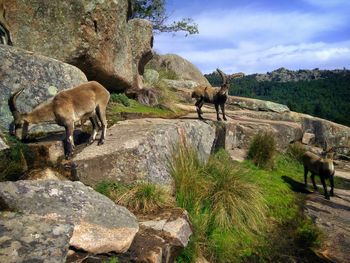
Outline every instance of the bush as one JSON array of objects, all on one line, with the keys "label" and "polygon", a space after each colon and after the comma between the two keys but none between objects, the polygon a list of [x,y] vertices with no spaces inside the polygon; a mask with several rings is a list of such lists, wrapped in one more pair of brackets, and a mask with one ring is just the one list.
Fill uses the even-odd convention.
[{"label": "bush", "polygon": [[161,187],[153,184],[147,183],[141,183],[127,184],[104,182],[100,182],[95,188],[95,190],[107,196],[111,199],[116,203],[120,205],[124,206],[131,210],[135,212],[148,213],[153,212],[161,208],[172,206],[171,196]]},{"label": "bush", "polygon": [[272,169],[274,166],[274,159],[276,152],[276,144],[274,139],[274,135],[272,133],[264,132],[265,133],[260,133],[255,136],[250,144],[247,156],[248,159],[252,160],[255,165],[261,168],[268,169]]},{"label": "bush", "polygon": [[127,107],[130,106],[129,98],[123,93],[112,93],[110,97],[110,101],[112,102],[119,103]]},{"label": "bush", "polygon": [[300,143],[294,143],[289,145],[287,150],[286,155],[291,158],[291,159],[301,163],[302,161],[302,157],[306,150]]}]

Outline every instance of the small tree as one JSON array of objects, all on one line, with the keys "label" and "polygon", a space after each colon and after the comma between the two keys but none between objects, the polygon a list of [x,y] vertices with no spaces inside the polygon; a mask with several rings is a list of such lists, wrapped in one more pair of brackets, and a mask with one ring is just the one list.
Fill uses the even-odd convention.
[{"label": "small tree", "polygon": [[132,18],[139,18],[146,19],[152,22],[154,31],[159,33],[160,32],[177,32],[181,31],[186,32],[186,36],[189,34],[197,34],[199,33],[198,29],[198,25],[194,23],[194,21],[190,18],[184,18],[180,21],[175,21],[169,24],[167,23],[169,16],[166,11],[165,6],[166,0],[131,0],[132,6],[133,11]]}]

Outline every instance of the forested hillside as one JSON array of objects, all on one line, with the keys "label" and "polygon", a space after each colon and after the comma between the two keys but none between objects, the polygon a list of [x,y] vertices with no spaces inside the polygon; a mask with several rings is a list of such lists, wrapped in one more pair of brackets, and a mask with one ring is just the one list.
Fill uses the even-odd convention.
[{"label": "forested hillside", "polygon": [[[290,71],[282,68],[267,74],[258,74],[248,75],[239,79],[232,79],[229,92],[230,95],[254,98],[273,101],[287,105],[291,110],[309,114],[349,126],[350,126],[350,120],[349,116],[350,110],[350,70],[308,70]],[[221,79],[217,74],[213,73],[205,75],[211,84],[215,86],[220,85]]]}]

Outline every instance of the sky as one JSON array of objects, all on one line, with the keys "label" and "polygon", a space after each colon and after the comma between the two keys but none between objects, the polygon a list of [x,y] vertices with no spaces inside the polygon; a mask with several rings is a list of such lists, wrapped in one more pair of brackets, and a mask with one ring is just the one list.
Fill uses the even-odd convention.
[{"label": "sky", "polygon": [[265,73],[283,67],[293,70],[318,68],[323,69],[350,68],[350,0],[227,0],[167,0],[167,11],[170,16],[169,22],[183,18],[190,17],[198,24],[199,34],[185,37],[183,33],[161,33],[155,35],[154,50],[161,54],[173,53],[179,55],[195,64],[204,73],[210,73],[219,67],[226,73],[243,72],[247,74],[258,73]]}]

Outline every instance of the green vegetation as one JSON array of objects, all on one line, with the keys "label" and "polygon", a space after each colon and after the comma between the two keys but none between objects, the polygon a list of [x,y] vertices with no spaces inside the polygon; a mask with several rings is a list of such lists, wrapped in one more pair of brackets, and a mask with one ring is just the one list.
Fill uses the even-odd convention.
[{"label": "green vegetation", "polygon": [[27,166],[26,159],[30,161],[30,156],[28,147],[13,137],[7,137],[7,142],[10,147],[11,148],[0,152],[0,181],[18,180],[23,173],[27,170]]},{"label": "green vegetation", "polygon": [[276,152],[276,145],[273,134],[265,132],[266,133],[260,133],[254,136],[254,137],[249,147],[247,158],[253,161],[253,163],[259,167],[266,169],[272,169],[274,166],[274,159]]},{"label": "green vegetation", "polygon": [[110,99],[110,101],[115,103],[119,103],[125,106],[125,107],[129,107],[130,105],[129,98],[123,93],[112,93]]},{"label": "green vegetation", "polygon": [[124,206],[134,212],[141,213],[148,213],[157,211],[158,209],[173,206],[173,203],[169,194],[161,187],[153,184],[147,183],[140,183],[126,184],[106,182],[100,182],[95,188],[96,191],[107,196],[116,203],[120,205]]},{"label": "green vegetation", "polygon": [[188,210],[194,229],[194,234],[189,245],[179,257],[176,262],[193,262],[198,255],[202,255],[211,262],[322,262],[310,249],[319,244],[321,236],[312,223],[303,216],[302,209],[305,197],[302,181],[303,173],[301,165],[288,157],[280,155],[276,157],[275,170],[269,171],[259,168],[250,161],[239,163],[232,161],[227,153],[222,150],[210,157],[208,164],[204,164],[198,159],[197,154],[193,149],[181,144],[174,152],[170,168],[171,172],[175,179],[177,204]]},{"label": "green vegetation", "polygon": [[[345,125],[350,126],[350,118],[347,116],[350,111],[350,75],[349,71],[342,72],[322,71],[322,79],[317,79],[306,81],[300,81],[280,82],[278,79],[270,81],[257,81],[254,75],[249,75],[245,77],[231,80],[229,94],[231,95],[254,98],[271,101],[287,105],[293,111],[305,113],[340,123]],[[219,85],[221,81],[217,75],[213,73],[206,76],[209,81],[212,85]]]},{"label": "green vegetation", "polygon": [[144,105],[132,99],[128,99],[129,105],[130,106],[126,106],[121,103],[111,101],[107,108],[107,118],[110,125],[118,121],[123,120],[128,118],[128,115],[132,116],[133,115],[138,117],[167,118],[174,118],[182,114],[182,112],[178,110],[174,110],[167,108],[153,107]]}]

